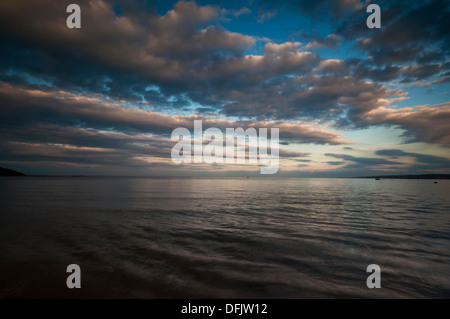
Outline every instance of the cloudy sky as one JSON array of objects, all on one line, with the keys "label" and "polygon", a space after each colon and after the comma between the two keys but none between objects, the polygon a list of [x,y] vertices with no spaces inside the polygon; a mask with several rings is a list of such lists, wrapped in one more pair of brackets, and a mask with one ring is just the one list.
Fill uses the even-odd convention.
[{"label": "cloudy sky", "polygon": [[[174,164],[170,157],[175,141],[171,140],[171,132],[178,127],[193,129],[194,120],[203,119],[203,128],[252,127],[280,128],[280,171],[274,176],[351,176],[381,174],[450,173],[450,3],[442,0],[406,1],[372,1],[381,7],[381,29],[369,29],[366,25],[368,2],[356,0],[276,0],[206,1],[32,0],[1,0],[0,5],[0,166],[35,174],[227,176],[260,174],[256,164]],[[66,8],[72,2],[81,6],[81,29],[68,29]]]}]

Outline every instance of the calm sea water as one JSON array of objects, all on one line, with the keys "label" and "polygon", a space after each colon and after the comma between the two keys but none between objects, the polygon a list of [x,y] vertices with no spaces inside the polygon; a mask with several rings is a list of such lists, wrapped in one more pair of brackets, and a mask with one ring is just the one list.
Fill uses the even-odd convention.
[{"label": "calm sea water", "polygon": [[[328,179],[194,179],[25,177],[21,178],[1,177],[0,185],[0,297],[84,298],[246,298],[364,297],[391,298],[450,297],[450,181],[412,180]],[[66,266],[77,263],[81,268],[81,289],[67,289],[66,284]],[[381,266],[381,289],[368,289],[366,268],[370,263]]]}]

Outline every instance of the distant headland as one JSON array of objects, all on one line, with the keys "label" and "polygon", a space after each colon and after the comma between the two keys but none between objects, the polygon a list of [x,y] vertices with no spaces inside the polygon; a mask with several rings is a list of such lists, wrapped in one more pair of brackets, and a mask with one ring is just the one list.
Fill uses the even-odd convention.
[{"label": "distant headland", "polygon": [[12,170],[0,167],[0,176],[26,176],[26,174]]},{"label": "distant headland", "polygon": [[390,175],[370,176],[363,176],[355,177],[353,178],[358,178],[387,179],[450,179],[450,174],[421,174],[417,175]]}]

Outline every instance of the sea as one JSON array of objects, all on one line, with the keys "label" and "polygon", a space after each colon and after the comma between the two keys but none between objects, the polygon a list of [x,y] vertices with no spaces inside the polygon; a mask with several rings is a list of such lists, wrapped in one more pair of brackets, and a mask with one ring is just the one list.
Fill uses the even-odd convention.
[{"label": "sea", "polygon": [[[161,178],[127,177],[0,177],[0,298],[289,298],[450,298],[450,180],[431,180],[307,178]],[[74,263],[80,267],[81,288],[68,289],[67,279],[72,274],[66,269]],[[367,266],[379,265],[380,288],[369,288],[367,282],[372,273]]]}]

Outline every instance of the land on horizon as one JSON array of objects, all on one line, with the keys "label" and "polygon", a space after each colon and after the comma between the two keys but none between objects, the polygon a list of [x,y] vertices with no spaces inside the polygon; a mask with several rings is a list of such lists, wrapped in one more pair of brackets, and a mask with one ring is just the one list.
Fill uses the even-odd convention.
[{"label": "land on horizon", "polygon": [[13,170],[1,167],[0,168],[0,176],[26,176],[26,174]]},{"label": "land on horizon", "polygon": [[386,175],[366,176],[361,176],[355,178],[369,178],[390,179],[450,179],[450,174],[417,174],[413,175]]}]

